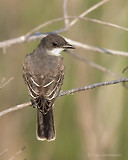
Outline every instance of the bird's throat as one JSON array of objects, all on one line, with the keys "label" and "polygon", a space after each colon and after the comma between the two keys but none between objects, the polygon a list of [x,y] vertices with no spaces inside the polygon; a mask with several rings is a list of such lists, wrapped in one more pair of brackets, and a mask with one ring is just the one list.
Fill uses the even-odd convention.
[{"label": "bird's throat", "polygon": [[48,50],[48,54],[55,56],[61,56],[61,54],[60,53],[64,50],[61,48],[55,48],[53,49],[49,51]]}]

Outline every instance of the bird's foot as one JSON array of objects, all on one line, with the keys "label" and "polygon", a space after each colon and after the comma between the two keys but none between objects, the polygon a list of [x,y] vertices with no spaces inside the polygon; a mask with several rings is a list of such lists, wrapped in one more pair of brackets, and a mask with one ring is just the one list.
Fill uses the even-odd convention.
[{"label": "bird's foot", "polygon": [[33,107],[33,108],[37,108],[36,104],[35,103],[32,99],[30,99],[31,103]]}]

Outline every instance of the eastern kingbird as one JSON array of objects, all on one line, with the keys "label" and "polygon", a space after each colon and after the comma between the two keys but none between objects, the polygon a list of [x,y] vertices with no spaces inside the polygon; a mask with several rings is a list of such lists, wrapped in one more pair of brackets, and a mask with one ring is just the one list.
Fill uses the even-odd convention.
[{"label": "eastern kingbird", "polygon": [[37,48],[31,53],[26,56],[23,65],[23,77],[28,90],[29,94],[31,97],[32,104],[37,107],[37,139],[40,140],[46,140],[50,141],[55,139],[54,121],[53,118],[53,105],[60,91],[63,82],[64,76],[64,69],[63,58],[60,54],[60,52],[66,49],[74,49],[73,45],[68,44],[64,38],[58,35],[54,34],[49,34],[41,40],[41,41]]}]

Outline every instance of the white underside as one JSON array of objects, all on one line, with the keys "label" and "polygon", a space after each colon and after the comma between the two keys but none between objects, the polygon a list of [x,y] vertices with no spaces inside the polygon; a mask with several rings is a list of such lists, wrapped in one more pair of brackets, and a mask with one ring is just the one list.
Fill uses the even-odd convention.
[{"label": "white underside", "polygon": [[51,142],[49,141],[53,141],[57,138],[55,137],[49,140],[45,138],[41,138],[37,136],[37,135],[36,133],[37,140],[43,141],[47,140],[45,141]]},{"label": "white underside", "polygon": [[52,49],[52,50],[48,52],[48,54],[56,56],[60,56],[60,53],[64,50],[61,48],[56,48]]}]

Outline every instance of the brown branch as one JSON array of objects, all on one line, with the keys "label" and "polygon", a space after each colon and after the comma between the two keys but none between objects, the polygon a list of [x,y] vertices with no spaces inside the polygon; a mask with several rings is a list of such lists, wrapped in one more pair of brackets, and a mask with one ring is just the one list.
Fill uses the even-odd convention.
[{"label": "brown branch", "polygon": [[[74,93],[83,91],[96,88],[108,85],[113,85],[119,83],[128,82],[128,78],[120,78],[120,79],[109,81],[108,81],[97,83],[90,85],[78,88],[72,89],[73,90],[68,90],[63,92],[61,91],[58,97],[64,96],[65,95],[69,95]],[[24,108],[28,106],[31,106],[32,105],[31,102],[26,102],[28,103],[24,103],[10,108],[0,112],[0,117],[5,115],[11,112]]]}]

